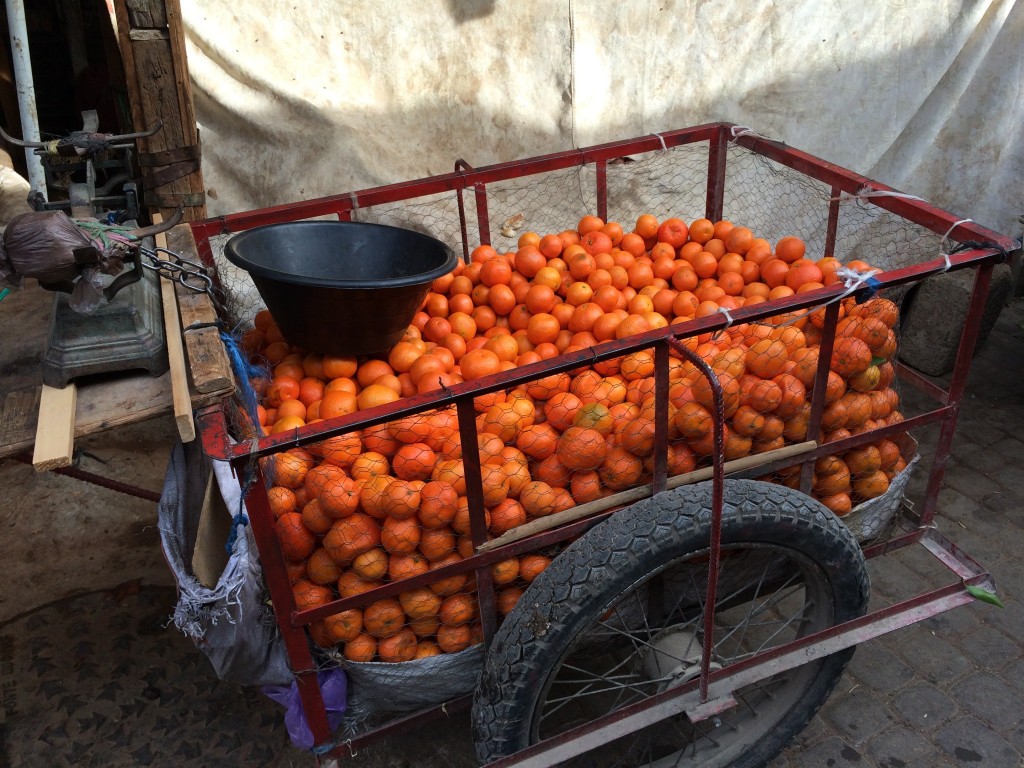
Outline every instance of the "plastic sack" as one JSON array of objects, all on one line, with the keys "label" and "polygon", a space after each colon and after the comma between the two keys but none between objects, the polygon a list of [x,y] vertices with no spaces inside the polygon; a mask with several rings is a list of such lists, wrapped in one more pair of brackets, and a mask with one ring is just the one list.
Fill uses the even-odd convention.
[{"label": "plastic sack", "polygon": [[484,657],[484,646],[479,644],[456,653],[445,654],[399,663],[337,661],[346,672],[349,688],[349,707],[345,719],[345,733],[354,734],[361,730],[365,722],[379,715],[413,711],[441,703],[473,691],[477,684]]},{"label": "plastic sack", "polygon": [[[274,701],[285,707],[285,725],[293,745],[304,750],[311,750],[314,745],[314,739],[305,716],[297,684],[294,680],[289,686],[265,686],[261,691]],[[346,709],[347,689],[346,674],[338,668],[319,672],[318,679],[326,711],[328,723],[332,731],[336,730],[341,723]]]},{"label": "plastic sack", "polygon": [[74,280],[78,276],[80,268],[75,259],[74,250],[92,245],[88,236],[78,228],[72,219],[60,211],[33,212],[17,215],[8,225],[3,235],[5,278],[20,285],[22,277],[32,277],[43,283],[57,283]]},{"label": "plastic sack", "polygon": [[[24,277],[36,278],[45,288],[70,292],[69,305],[76,312],[90,314],[108,301],[103,293],[110,276],[121,272],[130,247],[120,228],[111,228],[94,221],[76,221],[59,211],[33,211],[16,216],[5,229],[0,250],[0,278],[13,286],[21,287]],[[93,253],[85,263],[79,263],[75,255],[75,249],[92,247]],[[108,235],[111,230],[119,235]]]},{"label": "plastic sack", "polygon": [[70,307],[75,311],[82,314],[90,314],[107,302],[103,291],[108,281],[104,281],[102,274],[93,267],[87,267],[82,270],[81,276],[75,283],[68,301]]},{"label": "plastic sack", "polygon": [[241,491],[227,462],[213,462],[202,454],[199,440],[186,445],[176,444],[172,452],[158,509],[158,521],[163,552],[177,583],[179,598],[173,617],[174,622],[209,659],[219,679],[245,685],[286,685],[293,680],[285,649],[271,609],[263,598],[261,570],[249,525],[239,525],[231,529],[236,532],[226,564],[212,589],[204,586],[196,576],[192,566],[207,483],[213,472],[226,508],[220,507],[221,514],[229,516],[241,510]]}]

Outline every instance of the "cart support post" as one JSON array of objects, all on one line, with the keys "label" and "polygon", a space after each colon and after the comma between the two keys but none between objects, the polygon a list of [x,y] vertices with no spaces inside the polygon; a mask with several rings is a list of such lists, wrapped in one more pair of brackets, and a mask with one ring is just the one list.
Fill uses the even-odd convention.
[{"label": "cart support post", "polygon": [[829,204],[826,235],[822,257],[827,257],[834,256],[838,227],[840,198],[842,191],[840,187],[833,185],[831,188],[831,193]]},{"label": "cart support post", "polygon": [[[314,663],[304,630],[295,625],[292,619],[297,609],[284,562],[284,558],[271,523],[273,518],[262,472],[257,470],[255,480],[244,499],[259,552],[265,579],[275,609],[275,613],[298,689],[305,717],[317,746],[328,744],[332,737]],[[242,474],[236,466],[236,473],[240,479]]]},{"label": "cart support post", "polygon": [[[818,440],[822,416],[825,406],[825,400],[830,370],[829,362],[832,357],[836,329],[839,317],[840,302],[836,301],[826,306],[818,357],[818,364],[812,386],[810,415],[808,420],[806,440]],[[814,461],[807,461],[802,464],[800,478],[800,491],[809,495],[812,491],[814,468]]]},{"label": "cart support post", "polygon": [[726,168],[728,149],[727,127],[717,127],[713,136],[709,141],[709,154],[705,217],[712,221],[718,221],[723,217]]},{"label": "cart support post", "polygon": [[466,171],[470,171],[475,170],[461,158],[455,161],[454,171],[463,175],[463,184],[457,188],[456,193],[463,250],[463,260],[466,264],[470,263],[470,255],[468,236],[468,227],[466,218],[465,203],[464,195],[466,187],[464,175]]},{"label": "cart support post", "polygon": [[[481,468],[476,426],[476,416],[473,396],[459,398],[456,403],[466,485],[467,502],[469,509],[471,536],[475,549],[488,540],[488,533],[485,514],[486,510],[482,483]],[[488,646],[497,629],[497,614],[491,567],[487,564],[475,571],[477,583],[477,597],[484,641]]]},{"label": "cart support post", "polygon": [[598,159],[595,163],[596,178],[595,181],[596,186],[597,216],[606,222],[608,217],[607,192],[607,161],[603,159]]},{"label": "cart support post", "polygon": [[668,471],[668,422],[669,416],[668,403],[669,381],[669,344],[659,344],[654,347],[655,356],[654,360],[655,390],[655,442],[652,487],[652,495],[666,491]]},{"label": "cart support post", "polygon": [[724,490],[724,440],[725,410],[723,389],[712,368],[697,354],[673,338],[669,338],[668,343],[687,358],[709,380],[713,401],[713,438],[712,511],[709,550],[708,578],[704,608],[700,687],[700,703],[708,701],[708,689],[713,650],[715,611],[717,592]]},{"label": "cart support post", "polygon": [[920,521],[921,526],[929,526],[934,517],[947,463],[951,453],[959,409],[980,330],[982,318],[995,264],[990,261],[982,264],[977,269],[969,307],[960,340],[950,386],[947,395],[948,411],[942,422],[937,445],[923,503]]}]

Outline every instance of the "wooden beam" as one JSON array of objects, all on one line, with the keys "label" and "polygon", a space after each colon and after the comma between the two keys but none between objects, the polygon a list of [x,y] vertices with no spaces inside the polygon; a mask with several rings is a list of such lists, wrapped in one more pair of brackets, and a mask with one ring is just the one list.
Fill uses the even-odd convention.
[{"label": "wooden beam", "polygon": [[182,441],[186,443],[194,440],[196,435],[188,383],[188,371],[185,360],[175,293],[173,285],[169,280],[161,278],[161,289],[168,357],[170,365],[171,389],[174,418]]},{"label": "wooden beam", "polygon": [[234,381],[224,346],[218,328],[203,328],[184,332],[188,350],[190,367],[196,392],[203,395],[219,393],[226,396],[234,391]]},{"label": "wooden beam", "polygon": [[[201,394],[231,394],[235,389],[236,382],[218,327],[219,318],[210,296],[204,292],[196,292],[176,282],[175,286],[194,391]],[[179,224],[167,233],[168,248],[187,260],[196,263],[200,261],[191,229],[187,224]]]},{"label": "wooden beam", "polygon": [[[189,391],[188,372],[183,345],[176,293],[173,282],[161,276],[160,281],[164,320],[166,344],[170,368],[173,413],[181,440],[186,443],[195,439],[196,434]],[[156,247],[167,249],[166,232],[155,235]],[[154,223],[159,223],[163,220],[161,214],[153,214]]]},{"label": "wooden beam", "polygon": [[33,459],[33,466],[36,471],[44,471],[71,466],[73,458],[77,394],[77,386],[72,383],[60,390],[46,385],[42,385]]},{"label": "wooden beam", "polygon": [[139,140],[139,159],[143,175],[145,205],[151,209],[159,209],[166,217],[179,207],[184,207],[186,222],[206,218],[205,188],[201,173],[199,140],[187,63],[180,0],[114,0],[119,42],[124,61],[125,79],[134,127],[144,131],[161,121],[163,127],[156,134]]}]

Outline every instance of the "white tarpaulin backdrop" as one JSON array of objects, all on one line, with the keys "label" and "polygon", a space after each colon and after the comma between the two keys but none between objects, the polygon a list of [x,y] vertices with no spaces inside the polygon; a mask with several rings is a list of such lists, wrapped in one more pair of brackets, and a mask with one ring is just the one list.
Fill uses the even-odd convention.
[{"label": "white tarpaulin backdrop", "polygon": [[1024,101],[1020,43],[1024,38],[1024,3],[1011,0],[753,0],[552,1],[541,0],[422,0],[418,2],[234,0],[231,4],[182,0],[210,215],[220,215],[449,172],[458,157],[478,166],[721,120],[733,121],[1014,236],[1024,207]]}]

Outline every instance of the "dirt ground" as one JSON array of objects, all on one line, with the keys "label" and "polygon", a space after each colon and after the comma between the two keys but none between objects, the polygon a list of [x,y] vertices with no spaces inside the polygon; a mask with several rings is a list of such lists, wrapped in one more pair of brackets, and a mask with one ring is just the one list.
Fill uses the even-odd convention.
[{"label": "dirt ground", "polygon": [[[12,459],[0,460],[0,487],[5,495],[0,521],[5,533],[0,539],[0,562],[4,563],[5,583],[0,595],[0,623],[45,604],[82,593],[115,588],[123,584],[173,585],[173,579],[160,551],[155,503],[50,472],[38,473],[31,466]],[[177,433],[170,415],[75,441],[79,469],[158,493],[162,488],[167,460]]]}]

